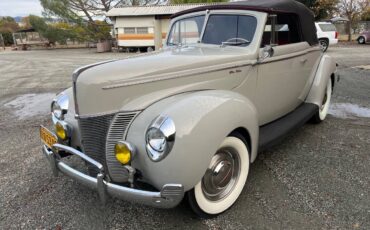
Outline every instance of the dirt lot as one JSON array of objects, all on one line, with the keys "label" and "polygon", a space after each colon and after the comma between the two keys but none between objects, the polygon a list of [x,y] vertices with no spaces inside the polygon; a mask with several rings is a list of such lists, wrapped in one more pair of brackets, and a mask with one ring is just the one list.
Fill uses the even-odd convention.
[{"label": "dirt lot", "polygon": [[41,145],[38,135],[38,124],[51,124],[48,113],[50,101],[54,95],[71,84],[71,73],[77,66],[111,58],[121,58],[126,54],[97,54],[87,50],[67,50],[0,52],[0,211],[0,229],[33,229],[38,228],[55,229],[101,229],[105,228],[146,229],[172,229],[176,228],[193,229],[362,229],[370,229],[370,70],[365,70],[370,64],[370,45],[360,46],[352,45],[348,47],[332,47],[327,53],[337,58],[341,80],[336,86],[330,115],[324,123],[318,126],[307,124],[273,149],[262,153],[252,166],[248,181],[240,198],[231,210],[212,220],[196,219],[185,203],[172,210],[159,210],[113,199],[103,208],[99,203],[96,194],[64,176],[54,178],[41,152]]}]

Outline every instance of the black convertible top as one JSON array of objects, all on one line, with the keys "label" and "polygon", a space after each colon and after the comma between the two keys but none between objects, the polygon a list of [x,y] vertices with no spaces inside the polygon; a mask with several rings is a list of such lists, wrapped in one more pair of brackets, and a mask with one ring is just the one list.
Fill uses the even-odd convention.
[{"label": "black convertible top", "polygon": [[208,5],[190,9],[175,14],[170,18],[173,18],[189,13],[201,11],[205,10],[224,9],[247,10],[257,11],[269,13],[288,13],[297,15],[299,17],[303,36],[305,41],[307,41],[310,45],[314,45],[318,43],[316,32],[314,16],[313,12],[303,4],[294,0],[247,0],[245,1],[239,1],[235,2],[223,3],[212,5]]}]

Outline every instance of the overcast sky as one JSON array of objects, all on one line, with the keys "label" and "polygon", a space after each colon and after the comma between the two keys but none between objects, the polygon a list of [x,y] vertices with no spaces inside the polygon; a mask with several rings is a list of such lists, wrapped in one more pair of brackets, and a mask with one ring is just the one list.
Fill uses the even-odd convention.
[{"label": "overcast sky", "polygon": [[11,17],[20,16],[27,16],[31,14],[36,15],[41,15],[42,8],[39,0],[0,0],[0,16],[13,16]]}]

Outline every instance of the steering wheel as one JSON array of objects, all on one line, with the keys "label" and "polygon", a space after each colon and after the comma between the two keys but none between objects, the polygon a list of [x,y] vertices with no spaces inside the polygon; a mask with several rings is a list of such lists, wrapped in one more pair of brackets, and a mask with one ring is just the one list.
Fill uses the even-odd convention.
[{"label": "steering wheel", "polygon": [[234,41],[240,40],[244,43],[250,43],[250,41],[246,39],[238,37],[236,38],[231,38],[227,40],[224,42],[222,43],[229,43],[234,40],[236,40]]},{"label": "steering wheel", "polygon": [[[224,47],[228,45],[232,46],[236,46],[240,45],[249,44],[250,42],[249,40],[242,38],[231,38],[229,39],[224,42],[222,42],[221,47]],[[235,40],[235,42],[230,42],[234,40]],[[236,41],[240,40],[240,42],[238,42]]]}]

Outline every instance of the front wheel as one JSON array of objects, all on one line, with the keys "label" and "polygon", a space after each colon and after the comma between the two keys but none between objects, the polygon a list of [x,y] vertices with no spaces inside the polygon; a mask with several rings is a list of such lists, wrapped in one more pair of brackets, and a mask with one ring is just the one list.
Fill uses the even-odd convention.
[{"label": "front wheel", "polygon": [[326,86],[325,93],[323,100],[319,109],[316,113],[312,118],[312,122],[317,124],[318,123],[322,122],[326,117],[328,113],[329,110],[332,93],[332,82],[330,78],[329,79]]},{"label": "front wheel", "polygon": [[225,139],[213,157],[209,166],[201,181],[191,190],[186,194],[190,205],[194,212],[201,218],[212,218],[224,212],[233,205],[241,193],[247,179],[250,164],[249,151],[246,142],[242,136],[237,133],[225,138]]}]

